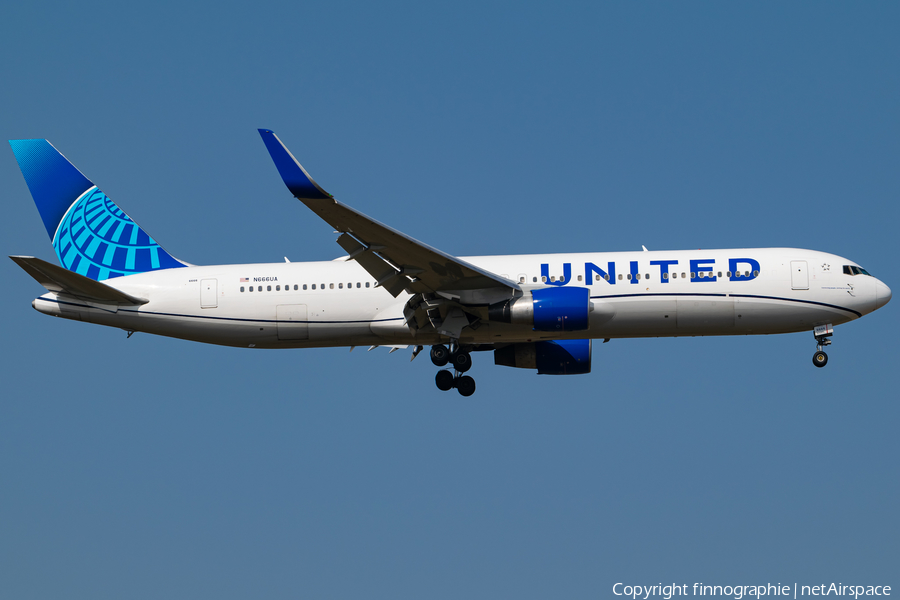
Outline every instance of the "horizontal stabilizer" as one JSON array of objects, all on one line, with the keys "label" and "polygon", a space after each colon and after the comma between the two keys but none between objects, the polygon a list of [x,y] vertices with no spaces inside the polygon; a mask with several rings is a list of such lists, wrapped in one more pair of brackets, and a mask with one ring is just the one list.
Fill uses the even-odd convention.
[{"label": "horizontal stabilizer", "polygon": [[68,294],[77,297],[98,302],[137,305],[146,304],[148,300],[135,297],[120,291],[110,286],[34,257],[20,256],[10,256],[11,259],[49,291]]}]

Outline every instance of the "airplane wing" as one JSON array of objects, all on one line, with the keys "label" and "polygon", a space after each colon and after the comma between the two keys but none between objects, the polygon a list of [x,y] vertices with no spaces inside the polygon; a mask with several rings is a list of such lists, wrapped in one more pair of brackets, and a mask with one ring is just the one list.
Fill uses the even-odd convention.
[{"label": "airplane wing", "polygon": [[[341,234],[336,242],[349,254],[349,259],[355,260],[383,287],[396,297],[404,290],[412,294],[431,292],[447,297],[467,296],[488,298],[498,294],[510,296],[520,289],[516,283],[491,272],[479,268],[414,239],[337,201],[317,184],[272,131],[260,129],[260,134],[281,176],[291,193]],[[485,291],[477,295],[459,293]]]},{"label": "airplane wing", "polygon": [[51,292],[62,293],[95,302],[138,305],[146,304],[148,300],[135,297],[120,291],[105,284],[37,258],[25,256],[9,256],[16,263],[39,283]]}]

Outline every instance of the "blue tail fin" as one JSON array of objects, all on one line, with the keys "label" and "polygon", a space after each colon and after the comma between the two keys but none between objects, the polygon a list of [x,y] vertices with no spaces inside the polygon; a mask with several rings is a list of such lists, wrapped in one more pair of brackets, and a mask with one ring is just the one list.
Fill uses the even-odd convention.
[{"label": "blue tail fin", "polygon": [[187,266],[170,255],[45,139],[28,139],[9,142],[47,230],[61,265],[69,270],[99,281],[121,276],[163,269]]}]

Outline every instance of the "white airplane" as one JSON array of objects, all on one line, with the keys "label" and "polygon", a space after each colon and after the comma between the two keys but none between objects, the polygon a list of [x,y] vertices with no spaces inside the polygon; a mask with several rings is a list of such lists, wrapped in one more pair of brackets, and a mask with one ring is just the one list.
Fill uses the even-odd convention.
[{"label": "white airplane", "polygon": [[849,259],[817,251],[788,248],[704,250],[454,257],[378,222],[341,203],[322,190],[271,130],[258,130],[289,191],[335,229],[346,256],[327,262],[194,266],[172,257],[46,140],[11,140],[11,146],[63,268],[27,255],[10,257],[49,291],[31,303],[39,312],[60,317],[136,331],[214,344],[252,348],[301,348],[351,346],[413,348],[412,359],[428,344],[436,367],[453,366],[437,372],[436,387],[469,396],[474,392],[471,351],[493,351],[495,364],[535,370],[540,374],[581,374],[590,372],[592,339],[765,334],[813,331],[817,345],[812,363],[824,367],[834,326],[852,321],[885,305],[891,298],[891,289]]}]

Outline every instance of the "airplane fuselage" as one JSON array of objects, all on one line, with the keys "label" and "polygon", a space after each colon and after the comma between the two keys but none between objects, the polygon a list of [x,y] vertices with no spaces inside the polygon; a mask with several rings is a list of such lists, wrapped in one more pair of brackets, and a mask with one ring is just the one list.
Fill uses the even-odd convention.
[{"label": "airplane fuselage", "polygon": [[[883,304],[891,297],[889,289],[872,276],[846,274],[843,267],[857,264],[829,253],[789,248],[630,252],[462,257],[465,261],[517,283],[525,291],[550,287],[588,287],[592,308],[587,331],[541,332],[529,326],[484,320],[461,331],[460,344],[499,344],[565,339],[770,334],[812,330],[816,325],[846,323],[878,308],[880,286]],[[33,301],[36,309],[47,314],[125,329],[214,344],[258,348],[295,348],[376,345],[430,345],[448,341],[436,331],[423,332],[409,326],[402,310],[410,295],[390,296],[355,260],[183,267],[131,275],[105,281],[108,285],[149,302],[133,308],[81,300],[65,294],[49,293]]]},{"label": "airplane fuselage", "polygon": [[289,192],[332,227],[346,256],[326,262],[193,266],[171,255],[45,139],[9,141],[57,255],[60,267],[32,256],[9,257],[49,292],[32,303],[42,313],[118,328],[226,346],[273,349],[351,346],[413,347],[413,359],[428,345],[437,388],[471,396],[477,386],[469,374],[472,351],[493,351],[496,365],[536,370],[538,374],[571,375],[591,372],[592,339],[765,334],[811,331],[817,344],[812,364],[824,368],[833,327],[868,314],[890,301],[891,289],[856,264],[837,255],[792,248],[622,252],[455,257],[342,204],[315,182],[272,130],[259,129],[260,136]]}]

